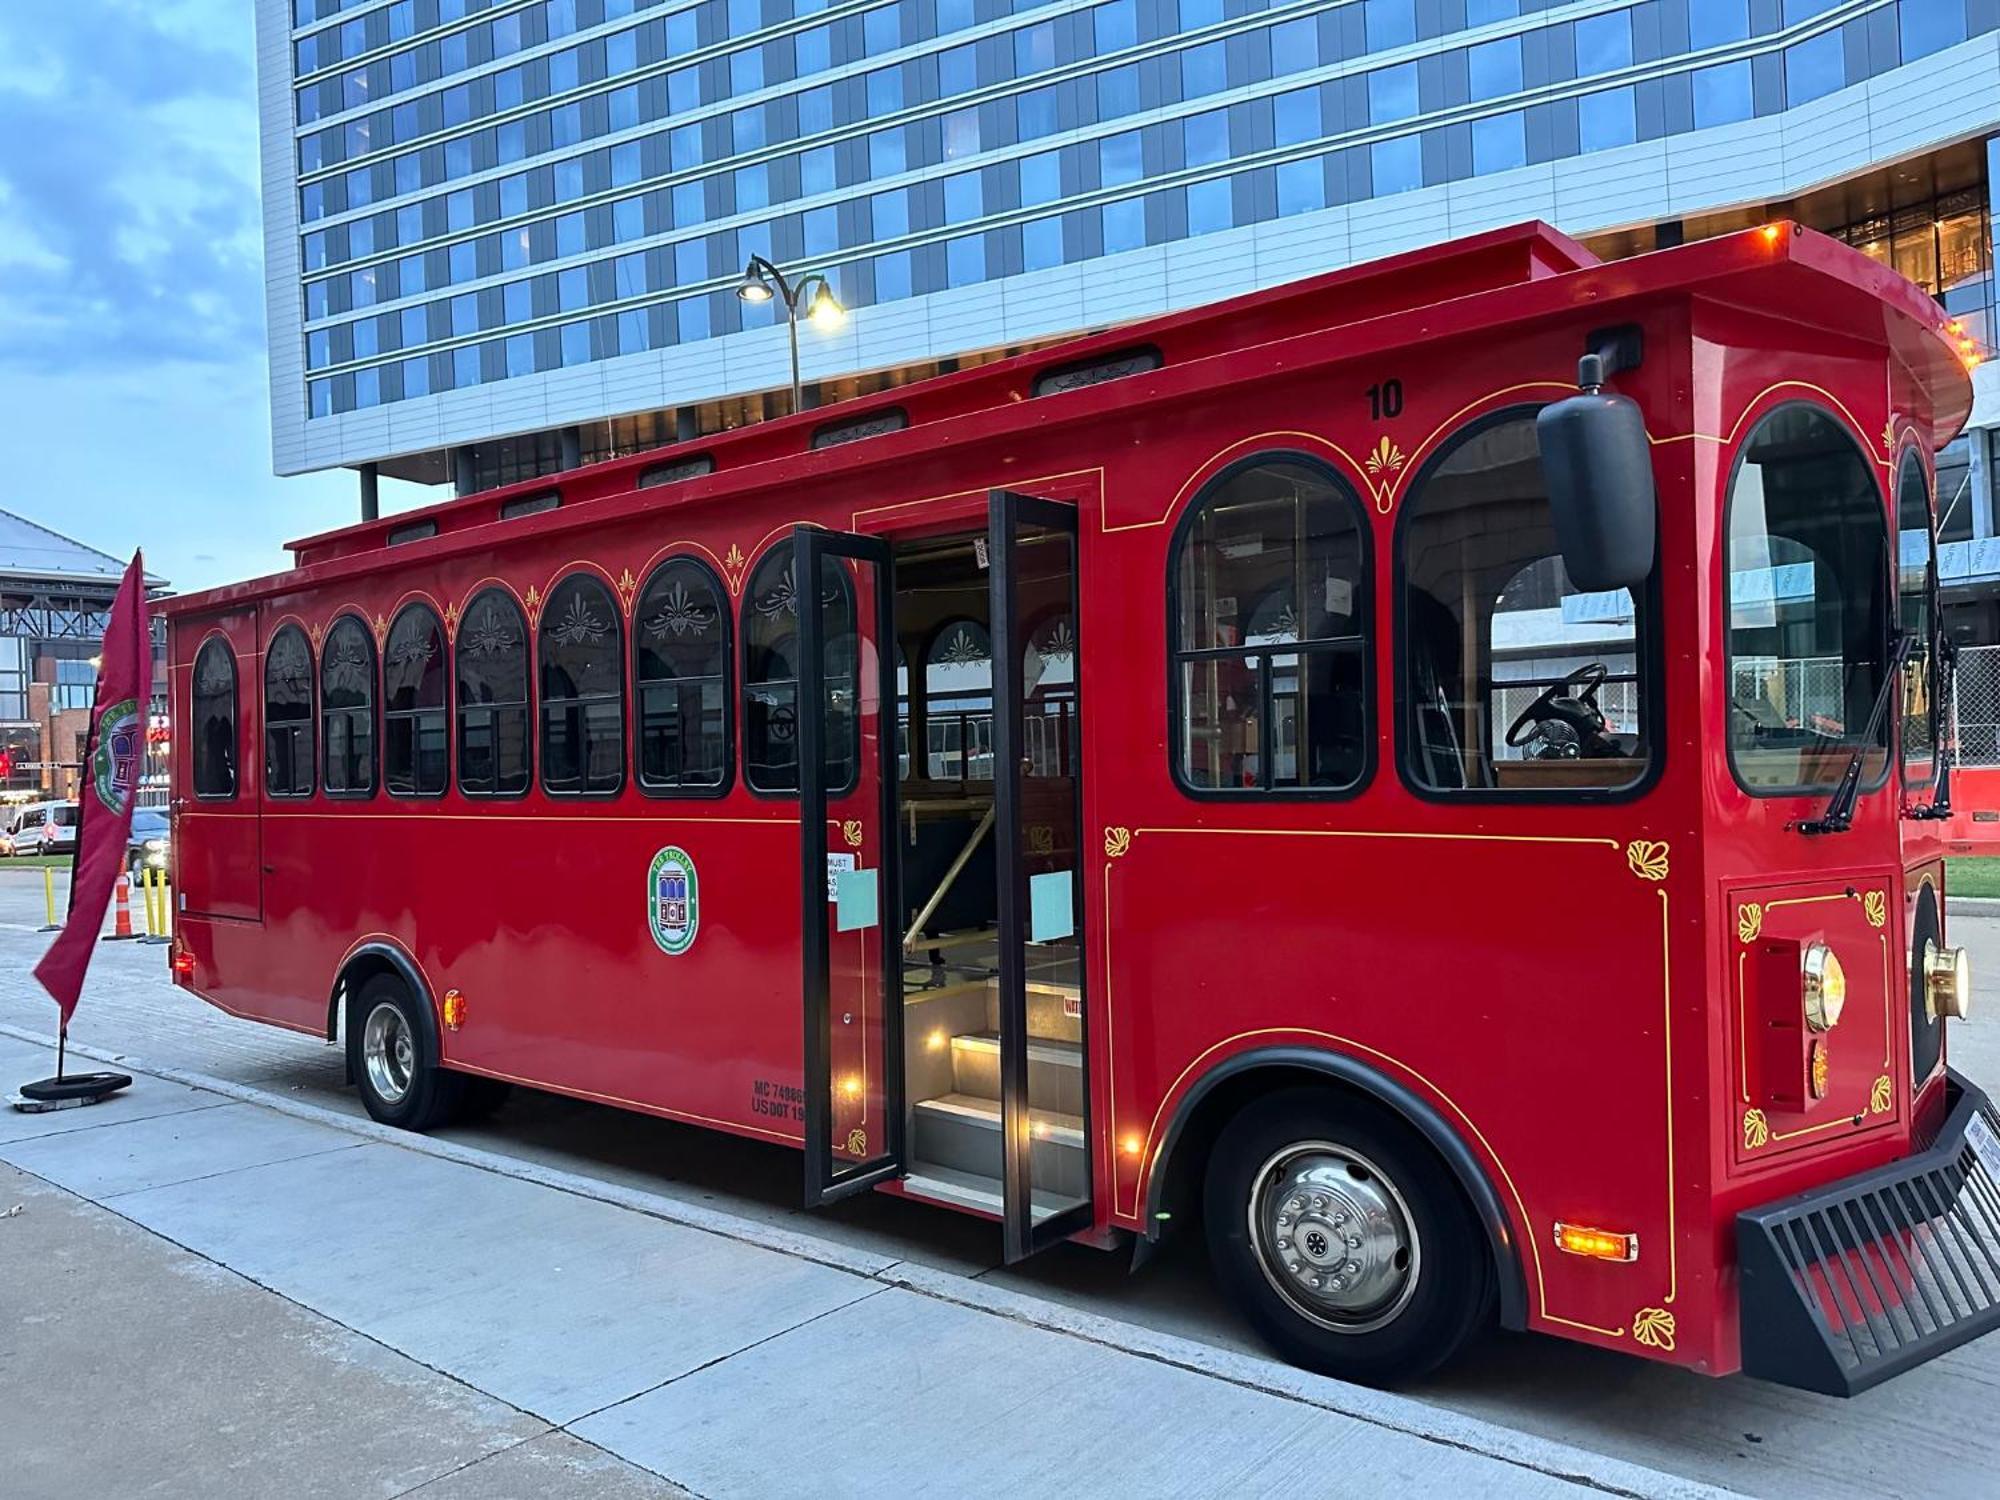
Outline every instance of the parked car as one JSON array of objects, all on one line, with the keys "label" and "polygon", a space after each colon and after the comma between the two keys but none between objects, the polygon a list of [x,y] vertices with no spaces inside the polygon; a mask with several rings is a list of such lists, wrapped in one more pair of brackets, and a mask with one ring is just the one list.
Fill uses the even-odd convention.
[{"label": "parked car", "polygon": [[148,869],[166,871],[169,867],[170,839],[170,822],[166,812],[155,808],[139,808],[134,811],[128,843],[127,858],[128,870],[135,881]]},{"label": "parked car", "polygon": [[75,848],[80,812],[79,805],[73,801],[50,806],[45,814],[39,830],[39,852],[45,854],[69,853]]},{"label": "parked car", "polygon": [[41,849],[40,829],[47,811],[63,804],[56,801],[40,801],[17,805],[0,812],[0,856],[27,855],[39,853]]}]

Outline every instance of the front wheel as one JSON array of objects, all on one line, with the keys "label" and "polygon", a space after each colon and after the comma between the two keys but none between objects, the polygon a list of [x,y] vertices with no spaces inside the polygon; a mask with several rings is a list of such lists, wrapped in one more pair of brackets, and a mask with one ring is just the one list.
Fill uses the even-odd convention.
[{"label": "front wheel", "polygon": [[396,975],[378,974],[362,984],[349,1000],[347,1037],[349,1066],[369,1115],[379,1122],[416,1131],[426,1131],[450,1117],[462,1091],[462,1076],[440,1068],[428,1024],[408,986]]},{"label": "front wheel", "polygon": [[1447,1362],[1488,1318],[1495,1280],[1487,1240],[1457,1184],[1426,1142],[1381,1108],[1328,1091],[1298,1089],[1277,1093],[1249,1107],[1225,1128],[1210,1157],[1204,1194],[1206,1232],[1216,1273],[1253,1326],[1288,1360],[1331,1376],[1373,1385],[1399,1384],[1419,1378]]}]

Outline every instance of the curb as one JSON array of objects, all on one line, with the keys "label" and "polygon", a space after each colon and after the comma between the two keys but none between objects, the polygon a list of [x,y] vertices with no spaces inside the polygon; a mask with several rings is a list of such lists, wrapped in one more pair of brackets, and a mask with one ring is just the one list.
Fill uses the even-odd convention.
[{"label": "curb", "polygon": [[1946,914],[1958,909],[1969,915],[1979,915],[1983,916],[2000,915],[2000,897],[1981,897],[1956,895],[1946,891]]},{"label": "curb", "polygon": [[[1374,1390],[991,1285],[961,1274],[876,1254],[738,1215],[681,1202],[483,1149],[419,1135],[245,1085],[72,1042],[69,1053],[119,1065],[128,1071],[216,1094],[368,1140],[605,1203],[760,1249],[789,1255],[900,1289],[1320,1409],[1342,1417],[1633,1500],[1724,1500],[1739,1493],[1679,1477],[1389,1392]],[[53,1049],[56,1038],[0,1022],[0,1035]]]}]

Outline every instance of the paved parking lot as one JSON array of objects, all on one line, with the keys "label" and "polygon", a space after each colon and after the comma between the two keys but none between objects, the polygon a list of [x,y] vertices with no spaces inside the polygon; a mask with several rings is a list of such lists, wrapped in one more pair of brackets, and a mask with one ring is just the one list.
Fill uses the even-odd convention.
[{"label": "paved parking lot", "polygon": [[[1948,1494],[1991,1494],[2000,1464],[2000,1434],[1972,1415],[2000,1385],[2000,1338],[1962,1349],[1854,1401],[1838,1402],[1738,1379],[1717,1381],[1547,1339],[1496,1333],[1451,1372],[1414,1393],[1420,1400],[1653,1468],[1758,1495],[1828,1497],[1902,1492],[1919,1473],[1926,1489]],[[799,1208],[798,1159],[787,1151],[567,1100],[519,1092],[493,1119],[446,1138],[684,1204],[708,1205],[769,1225],[773,1233],[805,1232],[863,1252],[976,1276],[982,1281],[1231,1351],[1255,1348],[1209,1286],[1197,1244],[1174,1245],[1134,1276],[1121,1258],[1066,1244],[1016,1269],[1000,1267],[997,1229],[894,1199],[868,1197],[809,1214]],[[162,948],[106,945],[72,1034],[78,1042],[360,1115],[334,1050],[306,1038],[231,1020],[170,988]],[[0,1024],[46,1035],[54,1012],[27,974],[41,948],[39,876],[0,870]],[[1973,1077],[2000,1084],[2000,1017],[1988,1010],[1958,1035],[1954,1060]],[[1954,935],[1973,948],[1976,975],[2000,974],[2000,918],[1983,914],[1957,918]]]}]

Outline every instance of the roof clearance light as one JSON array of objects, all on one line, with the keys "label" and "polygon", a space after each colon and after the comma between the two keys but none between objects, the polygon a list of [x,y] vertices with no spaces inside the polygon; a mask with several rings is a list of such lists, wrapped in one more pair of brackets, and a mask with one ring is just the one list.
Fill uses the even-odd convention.
[{"label": "roof clearance light", "polygon": [[1775,245],[1782,235],[1783,227],[1780,223],[1770,223],[1761,227],[1760,232],[1766,243]]},{"label": "roof clearance light", "polygon": [[1555,1244],[1564,1252],[1584,1257],[1622,1263],[1635,1262],[1638,1257],[1638,1238],[1636,1234],[1616,1232],[1567,1224],[1559,1221],[1554,1226]]}]

